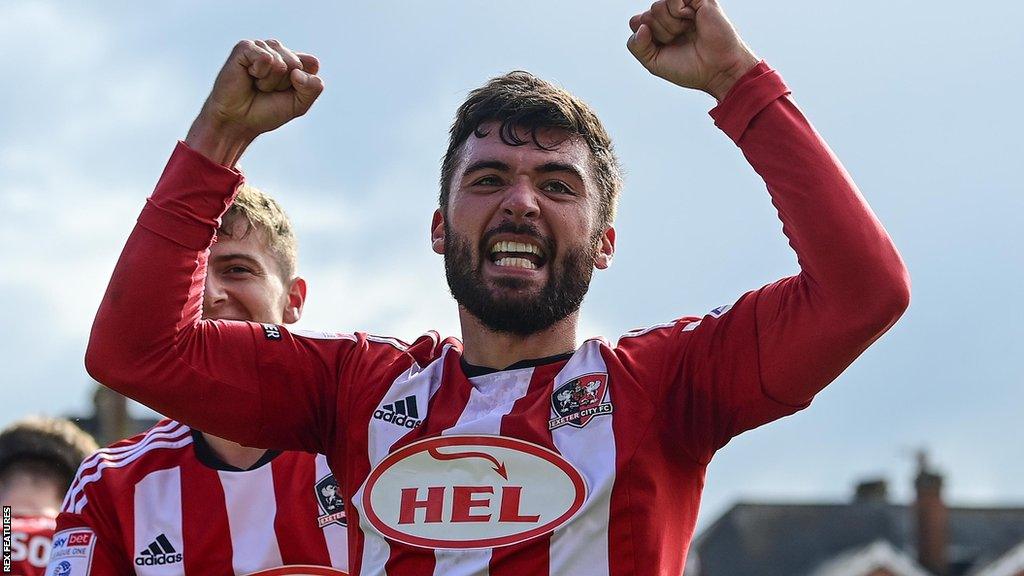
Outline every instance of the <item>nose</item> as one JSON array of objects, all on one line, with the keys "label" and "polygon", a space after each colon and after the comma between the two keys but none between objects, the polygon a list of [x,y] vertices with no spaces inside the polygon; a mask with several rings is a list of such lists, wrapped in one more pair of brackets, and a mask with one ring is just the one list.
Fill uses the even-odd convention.
[{"label": "nose", "polygon": [[227,294],[220,281],[218,281],[215,275],[212,271],[208,271],[205,284],[203,303],[203,315],[209,317],[211,311],[215,309],[227,301]]},{"label": "nose", "polygon": [[502,212],[513,220],[518,221],[535,218],[539,215],[540,209],[536,191],[529,180],[525,178],[517,181],[506,189],[501,206]]}]

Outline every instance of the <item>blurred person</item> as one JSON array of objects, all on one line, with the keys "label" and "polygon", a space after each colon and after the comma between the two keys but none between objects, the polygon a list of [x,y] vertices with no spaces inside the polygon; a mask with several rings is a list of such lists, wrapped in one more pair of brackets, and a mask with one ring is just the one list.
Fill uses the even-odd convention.
[{"label": "blurred person", "polygon": [[0,432],[0,505],[10,507],[12,535],[11,546],[12,575],[35,576],[43,573],[49,557],[57,516],[63,496],[75,475],[75,471],[84,458],[98,448],[91,436],[66,419],[39,416],[23,419],[12,424]]},{"label": "blurred person", "polygon": [[[273,574],[343,574],[348,567],[344,503],[333,496],[338,487],[324,456],[306,452],[268,450],[244,446],[165,418],[147,432],[104,448],[84,461],[65,499],[58,521],[58,532],[48,574],[55,576],[134,574],[242,574],[271,569]],[[224,218],[208,255],[209,274],[205,278],[202,316],[213,321],[235,320],[261,322],[271,326],[299,321],[306,295],[306,281],[296,275],[297,249],[292,225],[276,201],[257,189],[245,186]],[[200,395],[188,399],[196,404],[210,401]]]},{"label": "blurred person", "polygon": [[[429,333],[411,344],[361,333],[313,336],[251,322],[215,322],[201,318],[203,276],[211,273],[202,256],[214,237],[215,222],[244,178],[233,166],[254,138],[306,113],[323,90],[316,59],[273,41],[241,41],[232,51],[184,142],[178,145],[125,247],[95,321],[86,361],[95,378],[148,405],[243,444],[326,452],[349,510],[353,571],[363,574],[580,574],[681,574],[698,512],[707,464],[737,434],[799,411],[897,321],[909,303],[909,277],[898,252],[843,167],[797,107],[780,75],[753,55],[713,0],[659,0],[629,21],[628,50],[649,72],[683,88],[703,91],[719,101],[710,114],[765,182],[801,269],[798,274],[745,293],[731,305],[625,334],[614,344],[600,337],[578,341],[578,312],[594,271],[610,267],[617,237],[612,222],[621,180],[611,140],[594,112],[575,96],[524,71],[506,74],[473,91],[457,111],[441,170],[441,192],[430,230],[431,249],[443,256],[448,285],[459,306],[463,342]],[[641,282],[625,298],[643,298]],[[680,248],[665,247],[665,266]]]}]

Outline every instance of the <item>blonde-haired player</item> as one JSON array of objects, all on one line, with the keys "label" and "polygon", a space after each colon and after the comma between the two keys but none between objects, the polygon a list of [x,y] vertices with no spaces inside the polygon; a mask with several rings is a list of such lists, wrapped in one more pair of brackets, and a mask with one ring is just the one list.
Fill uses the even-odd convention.
[{"label": "blonde-haired player", "polygon": [[[284,566],[316,565],[301,572],[279,571],[274,574],[312,573],[338,574],[348,566],[345,518],[343,502],[323,495],[338,488],[324,456],[305,452],[278,451],[247,447],[171,420],[163,420],[149,431],[101,450],[84,462],[66,498],[58,523],[61,546],[55,547],[48,573],[54,576],[118,574],[241,574]],[[252,186],[243,186],[218,231],[218,239],[209,252],[202,313],[206,319],[260,321],[271,331],[276,324],[290,324],[300,319],[306,294],[306,282],[296,274],[297,245],[290,221],[275,200]],[[190,401],[201,403],[207,400],[198,396]]]}]

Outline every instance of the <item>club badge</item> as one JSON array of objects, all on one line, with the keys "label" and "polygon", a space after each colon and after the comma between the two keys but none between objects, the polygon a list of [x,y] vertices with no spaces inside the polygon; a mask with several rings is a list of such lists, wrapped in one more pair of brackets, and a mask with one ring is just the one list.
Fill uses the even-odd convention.
[{"label": "club badge", "polygon": [[585,375],[567,382],[556,388],[552,394],[551,401],[554,417],[549,420],[549,429],[553,430],[565,425],[570,425],[581,429],[596,416],[612,413],[613,407],[610,401],[606,401],[608,382],[608,375],[604,372]]},{"label": "club badge", "polygon": [[342,526],[347,526],[347,519],[344,504],[339,486],[333,474],[329,474],[317,482],[314,488],[316,497],[322,514],[318,518],[318,525],[321,529],[332,523]]}]

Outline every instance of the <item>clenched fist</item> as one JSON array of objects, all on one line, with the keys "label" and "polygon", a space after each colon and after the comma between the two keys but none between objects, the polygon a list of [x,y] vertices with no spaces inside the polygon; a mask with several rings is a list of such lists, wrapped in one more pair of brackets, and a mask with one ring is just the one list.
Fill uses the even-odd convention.
[{"label": "clenched fist", "polygon": [[213,160],[226,166],[233,166],[247,146],[260,134],[273,130],[306,113],[324,88],[323,80],[317,76],[319,62],[313,55],[294,52],[276,40],[243,40],[236,45],[218,75],[211,92],[188,134],[186,144]]},{"label": "clenched fist", "polygon": [[628,49],[651,73],[680,86],[705,91],[720,101],[736,81],[756,64],[758,59],[739,37],[716,0],[656,0],[648,11],[631,17],[629,24],[633,33],[627,42]]}]

